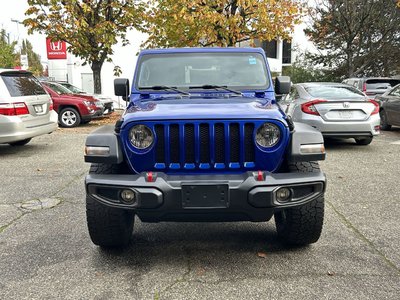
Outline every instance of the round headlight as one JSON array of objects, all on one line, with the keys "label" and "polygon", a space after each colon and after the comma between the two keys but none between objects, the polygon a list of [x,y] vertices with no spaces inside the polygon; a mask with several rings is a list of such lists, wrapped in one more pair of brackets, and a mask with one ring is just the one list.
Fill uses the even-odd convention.
[{"label": "round headlight", "polygon": [[278,126],[274,124],[270,123],[264,123],[263,125],[258,128],[256,135],[256,141],[259,146],[264,147],[272,147],[276,145],[279,142],[280,138],[280,130]]},{"label": "round headlight", "polygon": [[151,146],[153,142],[154,138],[151,129],[144,125],[135,125],[130,131],[129,136],[131,143],[135,148],[140,149],[145,149]]}]

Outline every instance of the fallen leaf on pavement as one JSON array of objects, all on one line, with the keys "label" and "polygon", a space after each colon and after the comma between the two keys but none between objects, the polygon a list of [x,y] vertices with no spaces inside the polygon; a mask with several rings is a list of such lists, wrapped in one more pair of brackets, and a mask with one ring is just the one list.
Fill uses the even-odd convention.
[{"label": "fallen leaf on pavement", "polygon": [[268,255],[264,252],[259,252],[258,251],[257,256],[261,258],[266,258],[267,256]]}]

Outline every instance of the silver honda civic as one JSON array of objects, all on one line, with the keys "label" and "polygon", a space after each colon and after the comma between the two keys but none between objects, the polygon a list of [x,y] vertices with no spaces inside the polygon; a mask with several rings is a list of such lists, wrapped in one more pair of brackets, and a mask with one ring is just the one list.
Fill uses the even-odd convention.
[{"label": "silver honda civic", "polygon": [[379,104],[355,88],[346,84],[334,83],[300,83],[292,86],[291,92],[283,99],[279,103],[284,111],[292,117],[293,121],[305,123],[317,129],[326,137],[349,138],[354,138],[357,144],[362,145],[367,145],[371,143],[374,136],[378,135],[380,131],[380,127]]}]

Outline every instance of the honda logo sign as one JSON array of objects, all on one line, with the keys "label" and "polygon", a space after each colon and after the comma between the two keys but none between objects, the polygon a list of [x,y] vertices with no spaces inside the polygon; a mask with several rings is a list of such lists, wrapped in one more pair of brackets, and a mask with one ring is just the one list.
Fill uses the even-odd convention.
[{"label": "honda logo sign", "polygon": [[350,107],[350,103],[348,102],[344,102],[343,105],[344,108],[349,108]]},{"label": "honda logo sign", "polygon": [[50,38],[46,39],[47,57],[49,59],[66,59],[67,57],[67,55],[66,42],[62,41],[52,41]]}]

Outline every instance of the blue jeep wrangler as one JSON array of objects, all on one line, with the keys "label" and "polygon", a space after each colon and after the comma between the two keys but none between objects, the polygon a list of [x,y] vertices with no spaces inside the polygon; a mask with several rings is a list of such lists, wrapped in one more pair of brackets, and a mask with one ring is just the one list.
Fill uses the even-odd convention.
[{"label": "blue jeep wrangler", "polygon": [[86,187],[87,220],[90,236],[94,244],[104,247],[121,246],[128,244],[132,235],[135,214],[143,222],[178,221],[245,221],[262,222],[270,220],[274,215],[278,236],[284,243],[302,245],[316,242],[320,236],[323,223],[326,180],[316,161],[326,159],[322,135],[314,129],[301,123],[294,123],[283,112],[277,103],[276,95],[288,94],[291,80],[287,77],[277,77],[275,81],[275,91],[264,50],[255,48],[185,48],[180,49],[147,50],[140,52],[131,90],[128,79],[115,79],[115,94],[124,98],[129,104],[121,119],[113,126],[103,126],[89,135],[86,140],[85,161],[91,163],[90,171],[85,181]]}]

